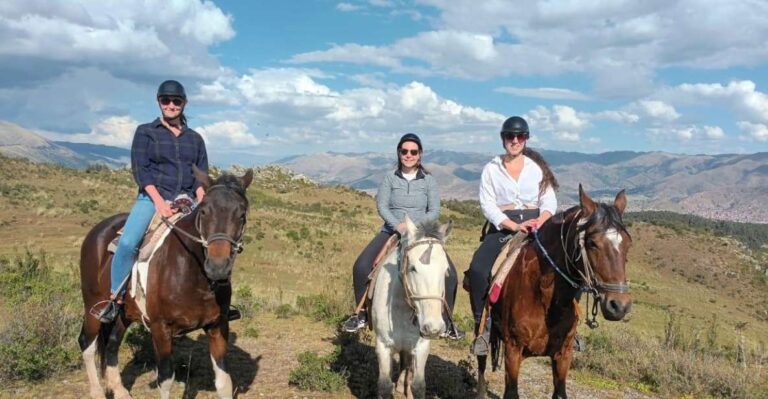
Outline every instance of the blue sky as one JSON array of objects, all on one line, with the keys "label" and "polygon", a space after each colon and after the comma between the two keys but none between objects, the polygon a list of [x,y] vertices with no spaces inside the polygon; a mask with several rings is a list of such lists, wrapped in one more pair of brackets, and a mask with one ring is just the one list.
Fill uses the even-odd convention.
[{"label": "blue sky", "polygon": [[172,78],[184,83],[190,96],[190,125],[204,135],[213,161],[250,163],[299,153],[391,151],[401,133],[420,133],[427,149],[491,152],[501,151],[497,130],[506,117],[519,114],[529,119],[533,147],[591,153],[617,150],[662,151],[681,153],[748,153],[768,150],[768,1],[623,0],[565,1],[393,0],[262,2],[232,1],[73,1],[9,0],[0,4],[0,117],[53,139],[129,147],[136,126],[154,119],[159,112],[153,96],[159,82]]}]

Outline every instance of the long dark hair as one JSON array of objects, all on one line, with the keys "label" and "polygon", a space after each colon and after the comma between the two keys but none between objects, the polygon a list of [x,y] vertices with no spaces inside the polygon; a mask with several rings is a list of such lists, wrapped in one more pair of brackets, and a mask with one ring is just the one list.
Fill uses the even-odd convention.
[{"label": "long dark hair", "polygon": [[547,187],[551,187],[556,192],[559,188],[559,184],[556,179],[547,162],[540,153],[526,146],[525,146],[522,154],[530,158],[541,168],[543,175],[539,188],[539,195],[542,195],[546,191]]}]

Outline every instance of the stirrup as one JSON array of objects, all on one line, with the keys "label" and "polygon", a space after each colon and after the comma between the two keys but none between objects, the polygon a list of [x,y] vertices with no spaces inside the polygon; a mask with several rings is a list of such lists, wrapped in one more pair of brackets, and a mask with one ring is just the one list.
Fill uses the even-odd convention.
[{"label": "stirrup", "polygon": [[[108,324],[113,323],[119,312],[120,305],[114,300],[108,300],[106,301],[101,301],[92,306],[89,312],[90,314],[104,324]],[[102,309],[96,310],[99,304],[106,302],[106,304]]]},{"label": "stirrup", "polygon": [[242,314],[241,314],[240,310],[234,307],[230,307],[228,311],[227,316],[228,320],[231,321],[238,320],[242,318]]},{"label": "stirrup", "polygon": [[471,347],[470,348],[470,354],[477,356],[487,356],[490,352],[490,345],[485,333],[479,336],[474,339]]}]

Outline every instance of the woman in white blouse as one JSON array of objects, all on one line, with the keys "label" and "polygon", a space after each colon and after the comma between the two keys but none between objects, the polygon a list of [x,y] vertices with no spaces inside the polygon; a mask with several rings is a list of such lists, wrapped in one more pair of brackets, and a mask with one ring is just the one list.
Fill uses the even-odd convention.
[{"label": "woman in white blouse", "polygon": [[530,134],[527,123],[522,117],[512,116],[505,121],[500,132],[505,154],[494,157],[483,169],[479,191],[480,204],[484,215],[488,221],[488,231],[483,234],[482,243],[473,256],[469,269],[466,273],[469,285],[470,300],[475,323],[475,334],[477,334],[490,283],[490,273],[495,260],[506,240],[501,240],[505,237],[523,230],[530,231],[545,223],[556,211],[557,203],[555,194],[558,184],[547,163],[539,153],[526,147]]}]

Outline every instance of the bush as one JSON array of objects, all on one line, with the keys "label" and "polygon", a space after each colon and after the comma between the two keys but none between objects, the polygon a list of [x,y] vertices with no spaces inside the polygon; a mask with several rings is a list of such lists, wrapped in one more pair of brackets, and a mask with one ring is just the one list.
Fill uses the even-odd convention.
[{"label": "bush", "polygon": [[77,283],[73,276],[53,271],[47,264],[44,254],[36,256],[27,251],[25,255],[14,260],[0,259],[0,296],[6,299],[5,306],[13,307],[9,313],[16,315],[0,331],[0,380],[38,380],[78,367],[80,360],[80,352],[75,339],[79,332],[82,314],[77,303]]},{"label": "bush", "polygon": [[323,294],[316,294],[307,296],[299,296],[296,301],[296,308],[298,313],[311,318],[317,321],[322,321],[331,325],[338,324],[345,316],[345,312],[346,304],[338,303],[333,301]]},{"label": "bush", "polygon": [[275,308],[275,313],[277,318],[280,319],[287,319],[291,317],[294,313],[293,307],[289,304],[282,304]]},{"label": "bush", "polygon": [[346,378],[343,372],[339,373],[332,371],[330,365],[337,360],[340,350],[338,346],[331,354],[324,356],[320,356],[316,353],[307,351],[303,352],[298,355],[299,366],[291,371],[289,375],[289,384],[296,386],[301,390],[310,391],[314,391],[337,392],[345,386],[346,382]]}]

